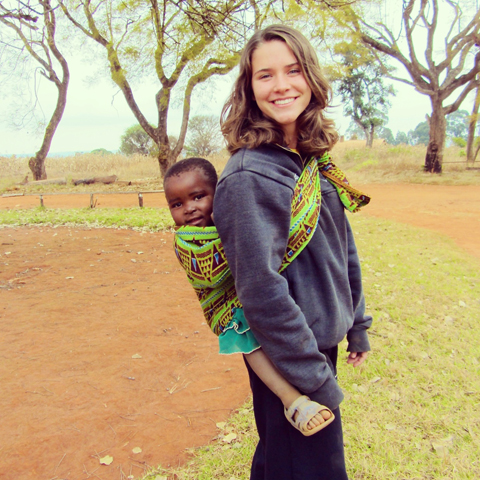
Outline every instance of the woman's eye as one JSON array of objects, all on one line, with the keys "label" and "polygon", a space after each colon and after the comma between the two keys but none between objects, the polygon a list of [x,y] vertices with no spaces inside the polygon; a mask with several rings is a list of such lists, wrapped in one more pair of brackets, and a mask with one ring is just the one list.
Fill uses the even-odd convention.
[{"label": "woman's eye", "polygon": [[292,69],[291,69],[289,73],[292,74],[296,74],[300,73],[300,69],[296,68]]}]

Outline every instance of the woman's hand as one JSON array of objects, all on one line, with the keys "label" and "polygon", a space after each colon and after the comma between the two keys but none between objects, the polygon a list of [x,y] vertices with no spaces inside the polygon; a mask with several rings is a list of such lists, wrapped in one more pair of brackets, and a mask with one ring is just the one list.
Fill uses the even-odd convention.
[{"label": "woman's hand", "polygon": [[350,352],[347,359],[347,363],[353,365],[353,367],[357,367],[361,365],[364,362],[368,355],[368,352]]}]

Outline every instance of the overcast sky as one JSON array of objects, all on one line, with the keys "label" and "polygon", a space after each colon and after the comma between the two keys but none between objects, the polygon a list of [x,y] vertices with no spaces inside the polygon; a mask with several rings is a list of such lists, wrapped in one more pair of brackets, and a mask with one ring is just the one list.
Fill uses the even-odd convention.
[{"label": "overcast sky", "polygon": [[[82,74],[86,70],[70,61],[71,79],[65,113],[54,137],[49,155],[62,152],[89,151],[98,148],[105,148],[111,151],[117,151],[120,145],[120,138],[126,129],[137,122],[127,105],[123,97],[108,79],[100,79],[93,84],[87,82]],[[395,87],[398,91],[397,96],[392,98],[392,107],[388,113],[389,119],[388,127],[395,133],[399,130],[407,132],[425,119],[425,114],[431,111],[428,97],[419,94],[410,87],[395,82]],[[4,120],[0,125],[0,155],[23,154],[31,154],[40,148],[42,136],[35,133],[33,128],[14,130],[8,124],[6,112],[11,108],[8,99],[0,99],[0,109]],[[194,91],[192,115],[209,114],[219,115],[223,104],[229,92],[233,76],[217,80]],[[154,85],[148,83],[136,87],[136,99],[152,124],[156,124],[154,95],[156,90]],[[38,93],[38,98],[47,121],[53,110],[57,90],[42,79]],[[169,116],[169,134],[174,135],[180,130],[181,108],[171,109]],[[335,120],[340,133],[344,133],[350,122],[342,116],[342,109],[337,100],[338,107],[331,110],[331,115]]]},{"label": "overcast sky", "polygon": [[[104,148],[111,151],[117,151],[120,145],[120,138],[127,128],[137,122],[127,105],[122,94],[109,78],[99,78],[91,82],[92,71],[98,68],[68,57],[71,74],[66,110],[55,135],[50,150],[50,155],[63,152],[87,152],[97,148]],[[399,82],[392,82],[397,92],[396,97],[391,97],[392,106],[388,113],[389,121],[387,125],[395,135],[397,131],[407,132],[426,119],[425,115],[431,112],[430,102],[428,97],[417,92],[411,87]],[[40,148],[43,134],[35,133],[33,126],[19,130],[12,129],[9,118],[12,113],[11,97],[2,97],[0,101],[0,155],[23,154],[31,154]],[[230,90],[233,79],[232,75],[225,77],[215,77],[205,84],[194,89],[191,115],[219,115],[223,104]],[[137,102],[144,113],[152,124],[157,125],[154,96],[159,86],[146,82],[141,85],[135,85],[134,91]],[[57,89],[38,74],[37,79],[38,102],[44,113],[45,122],[49,120],[54,107],[57,95]],[[330,114],[335,120],[340,134],[344,134],[350,122],[342,116],[342,108],[337,98],[337,107],[331,110]],[[169,134],[176,135],[180,128],[181,108],[170,108],[168,129]],[[471,100],[463,104],[461,108],[471,109]],[[403,67],[398,66],[398,71],[403,73]],[[177,107],[182,107],[179,101]]]}]

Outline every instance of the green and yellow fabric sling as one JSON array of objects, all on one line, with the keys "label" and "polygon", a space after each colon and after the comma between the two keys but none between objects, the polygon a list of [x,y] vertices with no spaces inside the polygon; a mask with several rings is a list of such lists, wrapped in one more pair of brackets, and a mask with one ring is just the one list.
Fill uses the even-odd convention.
[{"label": "green and yellow fabric sling", "polygon": [[[194,227],[184,226],[177,229],[174,241],[176,255],[198,297],[207,323],[215,334],[220,335],[229,327],[237,309],[243,308],[235,291],[234,280],[229,268],[221,241],[215,227]],[[315,232],[320,214],[321,200],[320,173],[335,186],[342,202],[349,211],[355,212],[371,200],[368,196],[350,186],[343,172],[332,163],[329,153],[325,153],[321,158],[310,158],[297,182],[292,199],[290,234],[286,251],[279,272],[283,271],[303,250]]]}]

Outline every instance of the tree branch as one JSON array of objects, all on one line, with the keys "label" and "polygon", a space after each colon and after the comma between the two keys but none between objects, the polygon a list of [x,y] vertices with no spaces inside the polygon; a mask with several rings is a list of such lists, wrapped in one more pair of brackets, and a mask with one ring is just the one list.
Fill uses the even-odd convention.
[{"label": "tree branch", "polygon": [[[428,31],[427,38],[427,45],[425,55],[428,66],[430,70],[434,71],[436,67],[433,60],[433,48],[434,34],[437,27],[438,15],[438,0],[433,0],[433,14],[432,23],[430,24],[424,14],[422,14],[422,18],[426,27]],[[436,77],[432,76],[432,80]]]},{"label": "tree branch", "polygon": [[191,105],[191,96],[194,88],[199,84],[204,82],[212,76],[215,75],[224,75],[230,72],[238,63],[239,53],[226,60],[219,60],[212,58],[207,61],[201,72],[189,79],[184,96],[183,110],[182,123],[178,141],[172,153],[175,157],[179,155],[183,147],[186,135]]},{"label": "tree branch", "polygon": [[474,66],[470,71],[465,74],[460,76],[454,80],[450,82],[450,84],[442,90],[444,91],[443,98],[446,98],[458,88],[468,83],[475,79],[476,75],[480,72],[480,52],[478,52],[475,57]]},{"label": "tree branch", "polygon": [[470,81],[465,87],[461,93],[453,103],[443,108],[446,115],[457,111],[460,106],[470,92],[474,89],[480,87],[480,79],[475,81]]}]

